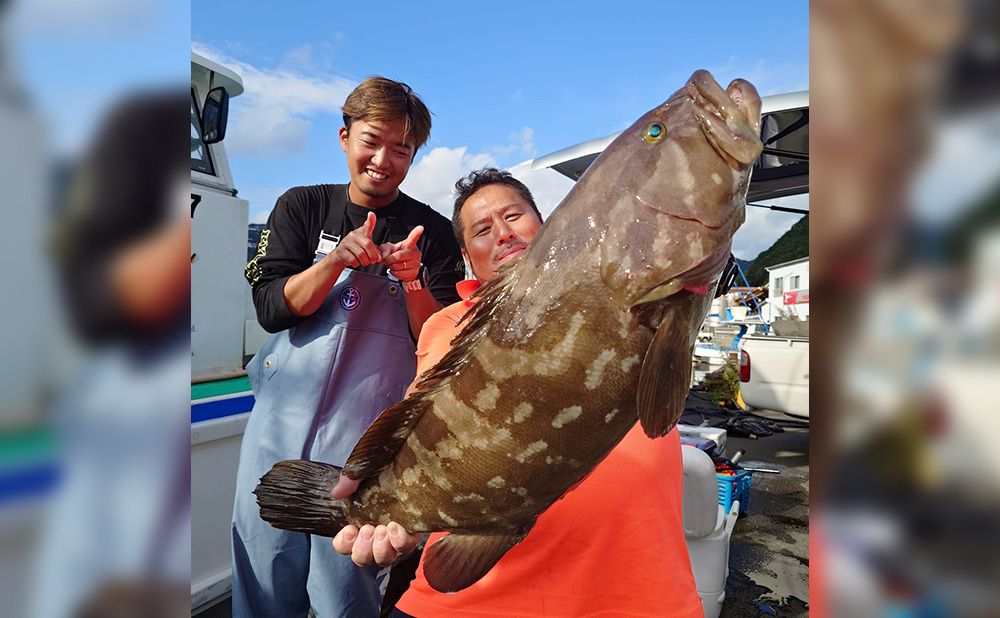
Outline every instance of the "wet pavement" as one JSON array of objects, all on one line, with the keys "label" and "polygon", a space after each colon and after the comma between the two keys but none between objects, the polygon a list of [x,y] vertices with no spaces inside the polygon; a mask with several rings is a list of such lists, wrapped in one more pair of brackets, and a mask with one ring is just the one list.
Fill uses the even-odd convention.
[{"label": "wet pavement", "polygon": [[[750,493],[748,508],[735,525],[730,548],[730,572],[726,589],[726,598],[721,616],[725,618],[769,616],[808,616],[808,528],[809,488],[808,429],[787,427],[783,432],[756,439],[728,436],[727,455],[731,456],[741,449],[746,450],[740,465],[777,469],[779,474],[754,472]],[[753,413],[775,420],[793,420],[781,413],[757,410]]]}]

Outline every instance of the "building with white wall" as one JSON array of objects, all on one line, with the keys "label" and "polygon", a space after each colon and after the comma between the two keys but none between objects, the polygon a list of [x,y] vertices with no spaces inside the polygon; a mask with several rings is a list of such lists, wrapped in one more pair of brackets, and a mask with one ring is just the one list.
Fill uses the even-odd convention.
[{"label": "building with white wall", "polygon": [[768,294],[767,302],[763,310],[765,320],[770,322],[784,315],[793,315],[807,321],[809,314],[809,256],[765,268],[769,275]]}]

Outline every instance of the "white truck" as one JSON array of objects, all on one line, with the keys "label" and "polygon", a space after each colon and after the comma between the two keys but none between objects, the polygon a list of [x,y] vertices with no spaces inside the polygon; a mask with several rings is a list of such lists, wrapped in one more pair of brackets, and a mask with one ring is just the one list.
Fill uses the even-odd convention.
[{"label": "white truck", "polygon": [[802,337],[784,337],[773,335],[744,336],[740,344],[740,391],[743,401],[750,407],[779,411],[793,416],[807,419],[809,415],[809,339]]}]

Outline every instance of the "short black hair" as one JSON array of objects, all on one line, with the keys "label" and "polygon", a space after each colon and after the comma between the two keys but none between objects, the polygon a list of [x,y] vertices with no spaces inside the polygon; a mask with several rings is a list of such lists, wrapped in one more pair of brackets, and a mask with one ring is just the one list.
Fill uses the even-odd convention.
[{"label": "short black hair", "polygon": [[471,172],[457,181],[455,185],[456,196],[452,220],[454,234],[461,248],[465,249],[461,216],[461,210],[467,199],[480,189],[486,186],[496,184],[509,186],[517,191],[528,203],[541,221],[542,217],[531,193],[527,186],[508,172],[492,167],[485,167]]}]

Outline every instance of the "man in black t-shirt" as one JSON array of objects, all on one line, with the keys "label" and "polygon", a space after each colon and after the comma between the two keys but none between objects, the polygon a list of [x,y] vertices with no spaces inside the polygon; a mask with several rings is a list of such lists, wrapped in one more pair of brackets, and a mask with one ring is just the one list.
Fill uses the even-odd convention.
[{"label": "man in black t-shirt", "polygon": [[[430,127],[429,111],[407,85],[376,77],[361,83],[344,104],[344,124],[339,133],[341,147],[346,154],[351,179],[348,185],[323,185],[293,188],[279,198],[262,234],[256,254],[247,265],[245,274],[253,289],[253,299],[261,326],[272,333],[294,326],[317,309],[345,267],[381,274],[387,272],[403,282],[414,282],[406,288],[405,298],[412,335],[416,338],[425,319],[443,306],[459,300],[454,285],[463,278],[463,260],[446,218],[399,191],[418,148],[428,139]],[[365,225],[370,214],[375,216],[373,230]],[[322,254],[325,258],[313,263]]]},{"label": "man in black t-shirt", "polygon": [[398,191],[418,148],[426,142],[430,128],[430,112],[407,85],[376,76],[365,80],[346,99],[339,142],[346,155],[351,181],[346,185],[320,185],[292,188],[279,198],[245,272],[261,326],[274,334],[246,368],[256,400],[243,436],[233,517],[233,616],[305,616],[310,609],[318,616],[378,615],[380,596],[375,569],[359,569],[348,558],[328,552],[330,539],[278,530],[261,520],[252,492],[260,477],[280,460],[306,458],[342,466],[362,433],[381,410],[400,400],[415,371],[415,342],[426,319],[443,306],[459,300],[455,286],[465,272],[461,254],[447,218]]}]

